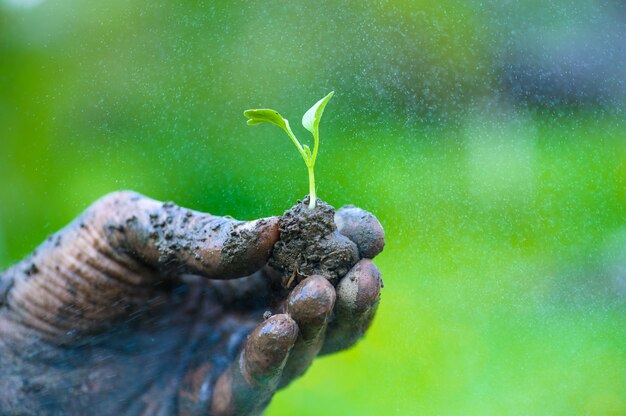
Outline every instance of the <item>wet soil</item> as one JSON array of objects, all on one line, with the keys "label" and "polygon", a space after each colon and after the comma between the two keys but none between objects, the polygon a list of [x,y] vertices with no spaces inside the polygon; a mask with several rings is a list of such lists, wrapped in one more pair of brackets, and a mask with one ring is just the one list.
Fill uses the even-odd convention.
[{"label": "wet soil", "polygon": [[274,246],[269,265],[282,273],[282,283],[284,287],[291,288],[304,279],[313,275],[322,275],[334,285],[359,261],[359,252],[356,244],[338,232],[335,220],[335,208],[319,199],[314,209],[308,209],[309,198],[307,197],[285,212],[279,220],[280,239]]}]

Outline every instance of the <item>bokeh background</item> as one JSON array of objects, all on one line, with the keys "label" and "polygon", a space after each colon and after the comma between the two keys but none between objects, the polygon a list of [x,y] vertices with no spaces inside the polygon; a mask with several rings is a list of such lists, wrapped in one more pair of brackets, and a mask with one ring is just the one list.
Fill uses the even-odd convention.
[{"label": "bokeh background", "polygon": [[127,188],[204,211],[246,219],[280,214],[307,192],[306,168],[290,142],[276,127],[246,127],[242,109],[267,106],[281,111],[304,141],[308,136],[298,121],[307,108],[332,89],[336,91],[321,123],[321,145],[316,171],[319,196],[336,206],[352,203],[376,213],[387,231],[387,248],[376,261],[386,280],[379,314],[366,338],[352,350],[318,360],[305,377],[277,395],[266,415],[494,414],[626,415],[626,17],[626,6],[620,1],[350,1],[313,2],[113,0],[94,2],[74,0],[0,0],[0,267],[9,266],[107,192]]}]

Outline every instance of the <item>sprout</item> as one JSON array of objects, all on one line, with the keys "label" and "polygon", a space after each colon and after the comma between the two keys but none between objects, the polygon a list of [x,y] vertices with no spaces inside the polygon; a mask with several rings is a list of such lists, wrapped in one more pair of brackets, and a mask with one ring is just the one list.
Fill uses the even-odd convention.
[{"label": "sprout", "polygon": [[271,123],[276,125],[285,131],[297,148],[303,158],[308,170],[309,176],[310,199],[309,206],[310,210],[316,207],[316,194],[314,174],[314,167],[318,151],[319,143],[319,123],[326,105],[335,92],[333,91],[320,100],[305,113],[302,119],[302,125],[313,134],[314,142],[313,152],[306,144],[302,145],[295,136],[291,130],[288,120],[282,117],[277,111],[270,109],[252,109],[244,111],[244,116],[248,117],[247,125],[256,125],[264,123]]}]

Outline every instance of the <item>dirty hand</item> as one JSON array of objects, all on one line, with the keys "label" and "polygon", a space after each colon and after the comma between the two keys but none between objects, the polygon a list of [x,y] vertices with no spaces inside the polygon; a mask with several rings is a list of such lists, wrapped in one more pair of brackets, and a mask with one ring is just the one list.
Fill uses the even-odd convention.
[{"label": "dirty hand", "polygon": [[[0,275],[0,414],[182,414],[249,415],[262,413],[276,391],[304,373],[316,356],[350,347],[363,335],[375,314],[381,287],[380,274],[369,258],[360,260],[335,288],[321,276],[308,277],[289,293],[279,283],[280,279],[266,264],[279,233],[276,217],[247,222],[208,215],[150,199],[131,192],[118,192],[102,198],[64,229],[48,238],[31,256]],[[368,236],[383,241],[382,227],[372,215],[356,208],[339,209],[336,219],[341,232],[349,237]],[[366,247],[370,241],[356,241],[362,257],[373,257],[379,251]]]}]

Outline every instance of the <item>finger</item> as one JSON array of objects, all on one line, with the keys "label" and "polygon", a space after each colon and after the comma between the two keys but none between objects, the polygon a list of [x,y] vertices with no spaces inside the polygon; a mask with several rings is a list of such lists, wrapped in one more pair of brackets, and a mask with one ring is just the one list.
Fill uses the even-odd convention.
[{"label": "finger", "polygon": [[359,250],[359,254],[361,258],[373,258],[383,250],[385,243],[384,231],[381,224],[373,214],[359,208],[351,206],[346,206],[338,210],[335,215],[335,219],[339,232],[352,240],[357,246]]},{"label": "finger", "polygon": [[286,303],[287,312],[297,323],[299,330],[298,338],[290,354],[284,369],[279,387],[283,387],[303,374],[309,367],[319,352],[322,346],[327,323],[334,306],[336,298],[335,289],[327,279],[321,276],[312,276],[300,282],[291,293]]},{"label": "finger", "polygon": [[361,339],[372,322],[380,299],[381,281],[380,273],[371,260],[363,259],[353,267],[347,275],[342,279],[337,287],[337,298],[333,319],[328,325],[325,341],[321,351],[322,354],[327,354],[348,348]]},{"label": "finger", "polygon": [[271,218],[248,222],[213,216],[181,208],[169,203],[161,203],[132,192],[116,192],[97,201],[72,223],[46,240],[33,254],[4,273],[0,306],[21,323],[36,329],[59,342],[69,342],[84,333],[98,331],[114,320],[131,314],[136,317],[147,308],[158,307],[168,301],[168,292],[159,286],[169,271],[185,271],[213,278],[229,278],[251,274],[265,264],[278,237],[277,219]]},{"label": "finger", "polygon": [[221,416],[228,415],[248,415],[259,414],[268,403],[275,391],[282,375],[282,371],[298,335],[298,327],[294,320],[287,315],[281,314],[271,317],[259,325],[247,339],[244,347],[238,358],[218,379],[215,386],[211,408],[212,414]]},{"label": "finger", "polygon": [[88,212],[87,225],[92,224],[98,230],[103,230],[114,249],[126,250],[133,256],[148,264],[163,270],[176,269],[213,278],[225,279],[246,276],[261,268],[268,260],[273,246],[278,238],[278,220],[274,217],[245,222],[223,217],[214,216],[180,207],[170,202],[162,203],[131,192],[118,192],[104,198],[93,206]]}]

